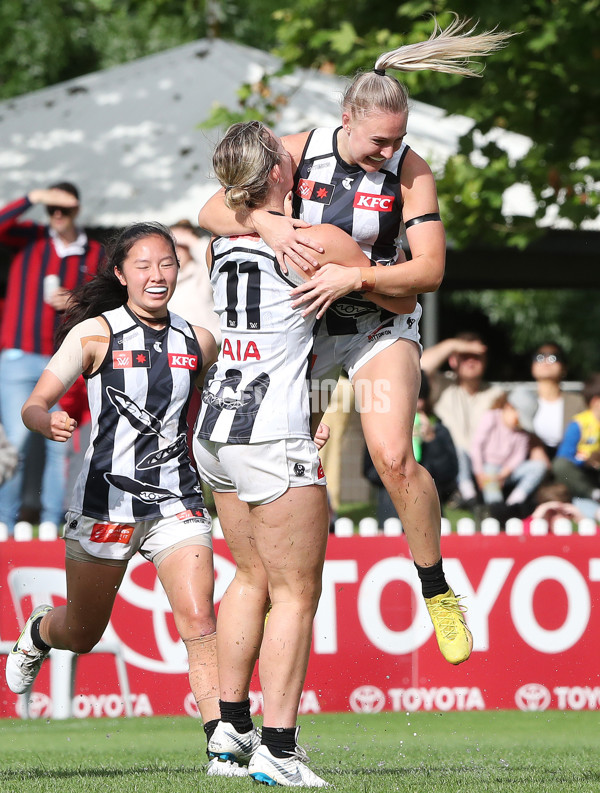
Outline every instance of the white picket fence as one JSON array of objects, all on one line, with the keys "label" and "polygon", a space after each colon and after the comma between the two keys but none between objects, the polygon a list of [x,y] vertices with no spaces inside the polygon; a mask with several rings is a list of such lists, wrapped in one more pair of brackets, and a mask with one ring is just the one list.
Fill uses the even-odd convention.
[{"label": "white picket fence", "polygon": [[[390,518],[385,521],[382,531],[379,529],[376,518],[366,517],[360,520],[357,527],[350,518],[342,517],[335,520],[334,533],[336,537],[351,537],[357,535],[363,537],[385,536],[392,537],[400,536],[403,532],[402,525],[398,518]],[[586,518],[574,524],[566,518],[556,518],[551,527],[545,519],[534,519],[529,523],[528,532],[529,536],[544,536],[550,534],[557,536],[566,536],[576,533],[583,536],[597,536],[598,526],[593,519]],[[526,533],[525,523],[517,518],[511,518],[506,523],[505,530],[501,531],[499,522],[494,518],[484,518],[478,530],[475,520],[469,517],[463,517],[458,520],[456,526],[456,534],[460,536],[472,536],[478,534],[485,536],[493,536],[503,534],[510,536],[520,536]],[[14,531],[14,540],[22,542],[32,540],[34,535],[33,526],[29,523],[21,522],[16,524]],[[42,524],[39,529],[39,541],[53,541],[61,534],[53,524]],[[213,518],[213,536],[218,539],[223,539],[223,534],[218,518]],[[442,518],[442,536],[453,534],[450,522],[447,518]],[[8,529],[4,524],[0,524],[0,543],[9,539]]]}]

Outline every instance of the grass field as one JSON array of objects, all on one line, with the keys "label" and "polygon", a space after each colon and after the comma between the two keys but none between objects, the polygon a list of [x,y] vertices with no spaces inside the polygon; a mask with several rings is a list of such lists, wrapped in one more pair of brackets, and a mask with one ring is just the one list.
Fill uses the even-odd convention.
[{"label": "grass field", "polygon": [[[548,712],[540,713],[511,712],[342,714],[301,717],[301,742],[311,755],[311,767],[330,782],[334,791],[363,793],[397,791],[408,793],[560,793],[600,790],[600,717],[596,712]],[[260,789],[251,780],[211,778],[204,776],[204,739],[201,725],[188,717],[156,717],[144,719],[99,719],[56,721],[0,721],[0,792],[5,793],[41,792],[72,793],[98,792],[107,793],[197,793],[201,791],[247,791]]]}]

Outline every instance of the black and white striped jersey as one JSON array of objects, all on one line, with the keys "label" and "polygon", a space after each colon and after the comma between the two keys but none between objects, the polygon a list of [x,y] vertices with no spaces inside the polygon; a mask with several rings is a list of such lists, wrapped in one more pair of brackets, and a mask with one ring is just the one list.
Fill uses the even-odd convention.
[{"label": "black and white striped jersey", "polygon": [[220,317],[222,344],[218,360],[207,374],[202,395],[202,405],[195,429],[195,437],[220,443],[243,444],[290,438],[310,438],[308,373],[313,344],[314,315],[304,318],[300,310],[292,309],[289,292],[303,280],[292,270],[284,276],[271,249],[256,235],[214,239],[211,278],[214,294],[215,310]]},{"label": "black and white striped jersey", "polygon": [[[340,128],[319,128],[310,132],[300,165],[295,175],[293,195],[293,215],[312,224],[329,223],[346,231],[359,245],[366,256],[374,262],[393,264],[396,260],[399,247],[397,241],[402,221],[402,210],[400,181],[402,164],[408,148],[405,143],[377,172],[368,173],[357,165],[349,165],[340,158],[337,146],[337,134]],[[334,302],[325,315],[325,327],[328,335],[344,335],[365,332],[395,315],[380,308],[356,291]]]},{"label": "black and white striped jersey", "polygon": [[187,411],[195,379],[202,366],[200,346],[189,324],[175,314],[170,314],[169,326],[158,331],[137,320],[127,307],[123,306],[102,315],[111,329],[110,342],[106,357],[98,371],[86,379],[92,423],[91,440],[74,491],[71,510],[89,517],[121,523],[160,518],[190,511],[195,514],[204,507],[198,478],[190,463],[187,439]]}]

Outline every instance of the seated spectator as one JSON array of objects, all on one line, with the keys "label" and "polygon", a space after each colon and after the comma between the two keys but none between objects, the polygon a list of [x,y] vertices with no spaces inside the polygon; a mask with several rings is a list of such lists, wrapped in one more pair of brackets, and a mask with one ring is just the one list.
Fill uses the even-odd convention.
[{"label": "seated spectator", "polygon": [[567,426],[574,415],[584,410],[585,404],[580,393],[563,391],[561,384],[566,374],[566,357],[561,347],[556,342],[547,342],[537,347],[532,359],[531,372],[537,387],[538,407],[534,419],[534,432],[542,443],[548,458],[552,460],[563,437]]},{"label": "seated spectator", "polygon": [[457,481],[459,496],[455,505],[473,509],[477,501],[477,491],[473,476],[471,457],[471,445],[474,431],[484,413],[503,392],[500,388],[486,383],[483,377],[487,361],[487,348],[479,334],[472,332],[461,332],[454,338],[445,340],[425,350],[421,362],[423,370],[430,376],[438,371],[446,360],[454,376],[443,389],[440,396],[434,403],[434,411],[450,432],[457,453],[459,468]]},{"label": "seated spectator", "polygon": [[[471,456],[474,473],[485,504],[515,507],[514,513],[523,518],[532,511],[531,496],[542,481],[547,471],[547,465],[543,460],[529,458],[531,435],[537,403],[535,395],[529,391],[519,389],[499,397],[490,410],[485,412],[474,433],[471,449]],[[491,510],[491,515],[496,516],[499,511]]]},{"label": "seated spectator", "polygon": [[552,467],[556,480],[566,484],[577,507],[588,516],[598,520],[600,516],[600,373],[595,373],[584,382],[583,396],[587,409],[575,415],[567,427],[564,437],[557,451]]},{"label": "seated spectator", "polygon": [[[458,473],[458,460],[452,439],[448,430],[438,418],[433,414],[430,401],[430,385],[426,374],[422,372],[421,386],[418,399],[413,434],[413,447],[416,459],[431,475],[437,490],[442,506],[456,489],[456,480]],[[398,517],[393,504],[372,462],[367,449],[365,448],[363,463],[363,474],[377,489],[377,517],[380,528],[388,517]]]}]

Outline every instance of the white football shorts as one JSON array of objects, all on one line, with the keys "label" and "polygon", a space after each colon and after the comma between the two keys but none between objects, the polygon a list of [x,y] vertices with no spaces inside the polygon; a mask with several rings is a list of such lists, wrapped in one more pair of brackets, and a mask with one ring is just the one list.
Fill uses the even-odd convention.
[{"label": "white football shorts", "polygon": [[362,366],[399,339],[405,339],[415,342],[422,353],[422,347],[420,343],[419,322],[422,312],[421,306],[418,302],[415,311],[410,314],[402,314],[377,324],[378,315],[374,315],[373,327],[363,333],[331,336],[326,333],[324,322],[320,327],[315,340],[311,372],[312,388],[320,389],[320,381],[329,380],[337,381],[342,370],[346,372],[350,381]]},{"label": "white football shorts", "polygon": [[193,452],[201,479],[215,492],[236,492],[240,500],[252,504],[266,504],[280,497],[290,488],[315,484],[326,485],[326,479],[314,441],[307,439],[284,439],[248,444],[228,444],[193,438]]},{"label": "white football shorts", "polygon": [[[206,509],[197,513],[187,510],[178,514],[157,519],[127,523],[114,523],[84,516],[73,512],[67,512],[62,536],[67,540],[67,556],[76,560],[84,560],[116,565],[125,564],[139,551],[142,556],[157,565],[174,550],[185,545],[203,545],[212,549],[212,525],[210,515]],[[80,552],[74,543],[69,541],[79,542]]]}]

